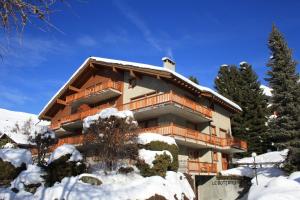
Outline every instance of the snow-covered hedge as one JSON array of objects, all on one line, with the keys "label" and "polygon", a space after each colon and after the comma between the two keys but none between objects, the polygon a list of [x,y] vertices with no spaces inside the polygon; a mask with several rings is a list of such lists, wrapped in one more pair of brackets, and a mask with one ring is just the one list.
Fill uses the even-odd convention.
[{"label": "snow-covered hedge", "polygon": [[11,187],[12,189],[20,191],[25,190],[25,191],[34,193],[37,188],[44,182],[44,179],[42,177],[44,174],[41,168],[35,165],[28,165],[27,169],[21,172],[16,179],[12,182],[11,183]]},{"label": "snow-covered hedge", "polygon": [[133,112],[128,110],[121,111],[117,111],[119,110],[115,108],[107,108],[103,110],[96,114],[95,115],[86,117],[83,121],[83,130],[87,130],[91,125],[92,124],[100,118],[104,119],[109,118],[112,116],[119,118],[126,119],[127,122],[128,120],[128,123],[138,123],[135,121],[131,121],[134,119]]},{"label": "snow-covered hedge", "polygon": [[157,141],[163,142],[170,145],[177,145],[174,138],[167,136],[159,135],[161,134],[146,132],[148,133],[143,133],[139,134],[138,139],[138,143],[144,145],[148,144],[152,142]]},{"label": "snow-covered hedge", "polygon": [[25,170],[27,165],[32,164],[32,160],[30,152],[24,149],[13,149],[7,148],[9,149],[0,149],[0,183],[3,185],[7,185],[15,178],[21,173],[21,171]]},{"label": "snow-covered hedge", "polygon": [[70,157],[68,161],[82,161],[83,158],[79,151],[72,145],[68,144],[63,144],[54,150],[50,156],[48,161],[48,165],[54,161],[68,154],[70,154]]},{"label": "snow-covered hedge", "polygon": [[157,151],[165,151],[165,150],[171,153],[172,157],[172,161],[167,170],[176,171],[178,170],[178,158],[179,150],[174,138],[168,136],[164,136],[156,133],[143,133],[138,136],[138,142],[140,147],[146,149],[146,150]]},{"label": "snow-covered hedge", "polygon": [[46,184],[51,186],[52,185],[56,182],[60,182],[63,178],[78,175],[84,172],[85,172],[86,168],[85,164],[83,162],[83,158],[80,153],[73,145],[65,144],[54,150],[54,151],[51,155],[48,162],[46,169],[47,174],[45,180],[46,178]]},{"label": "snow-covered hedge", "polygon": [[27,165],[30,164],[32,164],[32,157],[31,152],[25,149],[17,149],[7,148],[5,149],[0,149],[0,160],[11,163],[13,165],[16,167],[20,167],[22,164],[23,163]]}]

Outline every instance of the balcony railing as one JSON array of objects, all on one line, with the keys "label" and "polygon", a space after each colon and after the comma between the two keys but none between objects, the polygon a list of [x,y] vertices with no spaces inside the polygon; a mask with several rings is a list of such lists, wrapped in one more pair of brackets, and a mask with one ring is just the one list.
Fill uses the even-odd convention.
[{"label": "balcony railing", "polygon": [[163,135],[178,136],[185,138],[193,139],[199,141],[203,141],[203,142],[222,147],[229,147],[227,146],[236,147],[245,150],[247,149],[247,142],[232,138],[222,138],[215,136],[202,133],[196,130],[191,129],[184,127],[182,127],[173,123],[172,123],[170,124],[169,124],[158,126],[147,128],[142,128],[137,132],[153,132],[158,133]]},{"label": "balcony railing", "polygon": [[119,83],[112,81],[108,81],[101,84],[97,85],[96,85],[87,89],[82,90],[77,93],[70,95],[66,97],[66,103],[72,103],[72,102],[82,98],[85,98],[89,96],[97,93],[104,90],[109,89],[116,89],[114,90],[122,91],[121,86],[123,86]]},{"label": "balcony railing", "polygon": [[195,160],[188,160],[188,169],[189,173],[217,173],[217,165],[216,163],[212,163],[202,162]]},{"label": "balcony railing", "polygon": [[153,96],[147,97],[142,98],[128,103],[123,105],[122,106],[122,110],[135,110],[152,106],[165,103],[172,102],[179,104],[192,110],[202,114],[207,117],[211,118],[212,117],[212,113],[211,109],[205,107],[183,96],[178,95],[171,91],[172,92],[167,93],[159,94]]},{"label": "balcony railing", "polygon": [[[181,105],[191,109],[207,117],[211,118],[212,116],[212,111],[209,109],[185,97],[176,94],[172,92],[167,93],[159,94],[153,96],[147,97],[127,103],[122,105],[117,108],[120,110],[135,110],[148,107],[154,106],[160,104],[171,102],[174,102]],[[60,127],[62,125],[61,124],[78,120],[81,120],[88,116],[93,115],[106,108],[111,107],[111,105],[105,105],[107,104],[92,108],[86,111],[72,114],[62,117],[59,122],[52,122],[51,127],[52,129],[56,129]]]}]

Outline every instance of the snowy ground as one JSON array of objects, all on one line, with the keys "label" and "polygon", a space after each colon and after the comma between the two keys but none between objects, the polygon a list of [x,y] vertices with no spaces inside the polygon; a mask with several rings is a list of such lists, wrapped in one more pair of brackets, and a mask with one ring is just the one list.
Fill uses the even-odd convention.
[{"label": "snowy ground", "polygon": [[[165,178],[159,176],[143,177],[140,175],[138,169],[134,167],[134,171],[126,175],[118,173],[114,171],[107,174],[100,168],[93,168],[92,174],[84,174],[74,177],[66,177],[60,182],[51,187],[44,187],[43,182],[43,172],[39,167],[32,165],[31,156],[28,151],[21,149],[0,149],[0,154],[1,158],[12,163],[17,166],[23,162],[27,164],[27,170],[21,172],[17,178],[11,182],[11,188],[16,188],[20,191],[17,194],[8,188],[0,188],[0,199],[3,200],[52,200],[56,199],[61,200],[63,199],[68,200],[126,200],[130,199],[141,200],[147,199],[157,194],[162,196],[169,200],[182,200],[185,198],[191,200],[195,199],[195,195],[185,176],[179,172],[168,171]],[[48,163],[67,154],[71,154],[70,160],[77,161],[82,159],[80,153],[76,150],[74,146],[65,144],[57,148],[50,156]],[[151,134],[145,133],[139,140],[141,143],[146,144],[151,141],[163,141],[172,144],[176,144],[174,139],[166,136],[161,137],[152,133]],[[172,159],[172,156],[169,151],[153,151],[142,149],[139,156],[151,165],[156,155],[164,153],[168,154]],[[81,176],[91,176],[101,181],[102,185],[93,185],[80,181]],[[24,191],[25,185],[41,183],[41,185],[34,194]]]},{"label": "snowy ground", "polygon": [[[252,185],[248,194],[248,200],[300,200],[300,172],[295,172],[288,176],[279,168],[274,165],[267,164],[269,165],[262,165],[262,168],[257,168],[257,180],[256,182],[255,171],[250,167],[246,166],[242,166],[235,168],[223,171],[220,173],[224,176],[246,176],[251,178]],[[277,151],[264,154],[257,156],[256,159],[258,163],[269,162],[280,162],[284,161],[288,153],[287,149],[282,151]],[[236,162],[240,163],[252,163],[254,159],[250,157],[248,158],[243,158]]]},{"label": "snowy ground", "polygon": [[[23,134],[23,130],[22,129],[25,123],[29,121],[30,119],[31,128],[30,132],[34,132],[42,127],[49,125],[49,122],[45,121],[40,121],[37,117],[36,115],[22,112],[17,112],[4,109],[0,109],[0,137],[4,134],[5,134],[10,137],[13,141],[19,144],[29,144],[28,139],[28,135]],[[18,125],[19,129],[17,127]]]}]

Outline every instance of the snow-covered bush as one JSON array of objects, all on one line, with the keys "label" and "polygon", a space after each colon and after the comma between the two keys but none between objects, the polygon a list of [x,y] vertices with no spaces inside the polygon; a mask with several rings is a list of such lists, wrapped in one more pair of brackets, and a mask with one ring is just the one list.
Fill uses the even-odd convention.
[{"label": "snow-covered bush", "polygon": [[179,150],[176,144],[173,144],[171,145],[164,142],[158,141],[153,141],[147,144],[143,145],[143,149],[144,148],[148,150],[157,151],[161,151],[166,150],[170,152],[172,156],[172,161],[170,165],[169,167],[168,165],[168,170],[177,172],[179,164],[178,162],[178,158]]},{"label": "snow-covered bush", "polygon": [[178,162],[178,158],[179,150],[174,138],[168,136],[164,136],[159,134],[153,133],[143,133],[138,136],[138,139],[139,147],[147,150],[156,151],[162,151],[166,150],[171,153],[172,157],[172,162],[169,167],[168,165],[168,170],[173,171],[177,171],[179,163]]},{"label": "snow-covered bush", "polygon": [[115,108],[108,108],[103,110],[99,113],[93,116],[90,116],[84,119],[83,127],[86,138],[91,137],[87,135],[93,135],[94,139],[92,140],[87,139],[84,143],[83,147],[85,155],[89,156],[90,155],[97,157],[99,161],[104,163],[107,170],[111,170],[115,169],[119,161],[125,159],[136,159],[138,152],[137,154],[138,149],[136,139],[137,141],[137,135],[135,131],[137,127],[137,123],[134,119],[132,111],[119,111]]},{"label": "snow-covered bush", "polygon": [[20,191],[25,190],[26,192],[35,193],[36,189],[40,186],[41,186],[44,181],[44,180],[42,177],[44,174],[43,170],[39,167],[35,165],[28,165],[27,169],[21,172],[16,179],[12,182],[11,183],[11,189],[14,191]]},{"label": "snow-covered bush", "polygon": [[21,171],[26,170],[27,165],[32,163],[31,153],[28,151],[24,149],[13,149],[7,148],[9,149],[0,149],[0,185],[7,185],[21,173]]},{"label": "snow-covered bush", "polygon": [[80,153],[73,145],[65,144],[54,150],[54,151],[51,155],[48,161],[48,164],[45,169],[47,173],[45,179],[46,179],[46,183],[48,186],[52,186],[55,182],[60,182],[63,178],[78,175],[86,171],[86,167],[84,163],[83,162],[83,158]]},{"label": "snow-covered bush", "polygon": [[37,153],[37,162],[39,166],[45,166],[46,163],[45,158],[46,154],[50,151],[49,150],[50,147],[58,142],[58,140],[55,135],[55,133],[45,126],[40,126],[30,137],[30,142],[31,142],[36,145]]},{"label": "snow-covered bush", "polygon": [[140,174],[145,177],[153,176],[157,176],[165,177],[169,167],[171,165],[172,161],[171,155],[170,152],[166,151],[151,151],[143,149],[139,151],[140,157],[140,161],[139,159],[137,163],[137,167],[140,171]]}]

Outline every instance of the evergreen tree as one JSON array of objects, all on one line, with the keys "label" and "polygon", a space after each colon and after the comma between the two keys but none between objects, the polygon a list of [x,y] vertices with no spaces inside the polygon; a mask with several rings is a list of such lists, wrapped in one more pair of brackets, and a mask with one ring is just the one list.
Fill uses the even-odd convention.
[{"label": "evergreen tree", "polygon": [[232,132],[235,137],[246,140],[248,143],[248,154],[253,152],[262,153],[266,151],[265,147],[268,145],[263,145],[267,142],[265,138],[266,128],[266,121],[267,105],[266,100],[260,88],[260,83],[256,74],[252,69],[251,65],[244,62],[242,62],[239,69],[235,66],[221,66],[219,73],[215,81],[216,88],[218,92],[240,105],[243,111],[239,113],[235,113],[232,117]]},{"label": "evergreen tree", "polygon": [[[218,74],[215,80],[215,87],[218,92],[227,98],[239,104],[240,104],[241,98],[241,87],[240,89],[241,76],[237,67],[233,65],[222,65],[219,70]],[[241,113],[237,113],[232,116],[231,122],[232,128],[232,132],[235,137],[246,140],[248,139],[244,133],[244,130],[240,127],[241,122],[242,124]]]},{"label": "evergreen tree", "polygon": [[273,89],[271,101],[272,105],[271,108],[276,117],[269,122],[269,135],[272,142],[274,142],[276,148],[281,149],[288,148],[290,151],[286,168],[289,171],[300,170],[300,97],[299,75],[296,71],[296,62],[292,57],[292,52],[280,31],[273,25],[268,42],[268,46],[271,52],[271,56],[267,65],[269,69],[266,80],[269,81],[269,86]]},{"label": "evergreen tree", "polygon": [[241,91],[241,102],[240,104],[243,110],[241,114],[242,122],[242,128],[244,132],[247,136],[249,147],[248,152],[250,153],[255,152],[259,154],[266,152],[269,147],[269,142],[266,137],[267,128],[266,124],[267,120],[266,116],[268,112],[267,111],[267,100],[260,87],[261,84],[259,83],[257,74],[253,71],[252,66],[244,62],[240,64],[240,71],[241,79],[240,83]]},{"label": "evergreen tree", "polygon": [[193,76],[189,76],[188,79],[197,84],[199,84],[199,82],[197,78]]}]

